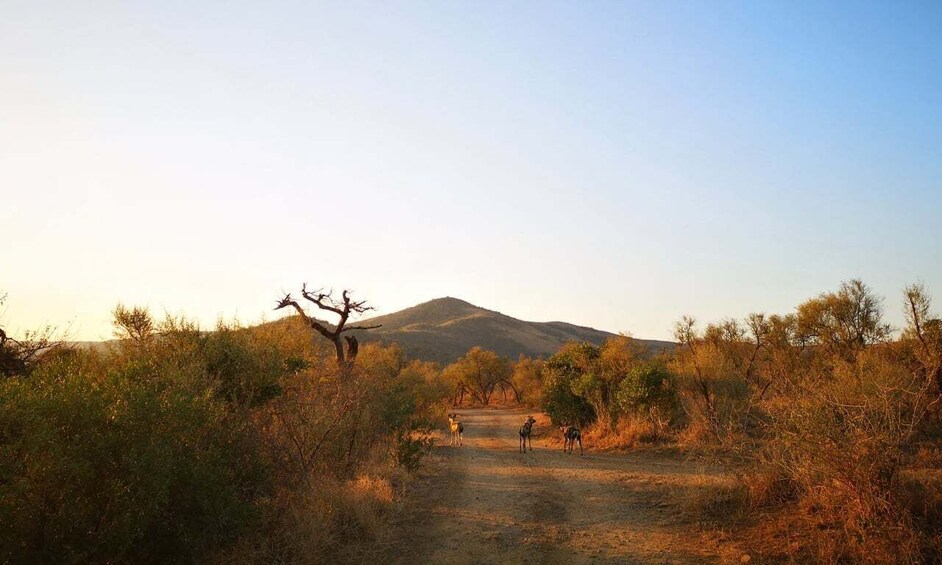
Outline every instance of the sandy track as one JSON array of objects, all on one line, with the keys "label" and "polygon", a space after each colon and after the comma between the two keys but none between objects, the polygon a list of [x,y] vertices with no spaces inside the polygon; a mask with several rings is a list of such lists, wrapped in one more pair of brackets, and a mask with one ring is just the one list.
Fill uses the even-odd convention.
[{"label": "sandy track", "polygon": [[540,417],[541,434],[534,442],[535,452],[519,454],[517,430],[528,412],[524,410],[464,410],[459,413],[466,429],[464,447],[449,447],[447,436],[440,438],[426,468],[412,484],[382,540],[365,556],[364,563],[446,563],[467,564],[490,563],[658,563],[671,564],[739,562],[740,553],[728,542],[703,532],[681,519],[675,504],[678,489],[694,481],[724,480],[721,475],[706,473],[696,465],[673,456],[642,452],[638,454],[600,454],[587,451],[585,456],[563,454],[560,440],[548,428],[546,417]]}]

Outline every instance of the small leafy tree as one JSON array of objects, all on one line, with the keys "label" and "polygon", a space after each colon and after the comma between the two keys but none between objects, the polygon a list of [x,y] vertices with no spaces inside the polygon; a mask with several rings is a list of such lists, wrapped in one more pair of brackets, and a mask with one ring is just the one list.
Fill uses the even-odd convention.
[{"label": "small leafy tree", "polygon": [[134,306],[129,308],[119,303],[112,312],[112,318],[113,332],[115,337],[122,340],[128,340],[136,346],[146,346],[156,334],[157,329],[155,321],[146,307]]},{"label": "small leafy tree", "polygon": [[495,353],[475,346],[464,356],[454,363],[445,368],[444,374],[455,386],[455,398],[458,403],[465,393],[470,394],[474,400],[485,405],[489,405],[493,394],[498,387],[507,387],[514,388],[511,378],[512,370],[509,362]]},{"label": "small leafy tree", "polygon": [[514,391],[517,395],[517,401],[537,406],[540,404],[541,394],[541,385],[540,376],[542,369],[543,362],[539,359],[535,360],[527,356],[521,355],[517,362],[513,364],[512,379],[513,387]]},{"label": "small leafy tree", "polygon": [[703,432],[713,440],[729,439],[729,434],[742,430],[748,419],[751,403],[750,375],[753,371],[762,333],[758,319],[753,318],[758,337],[747,338],[748,330],[737,321],[731,319],[709,325],[702,331],[698,330],[695,318],[684,316],[675,326],[675,337],[680,345],[669,365],[670,370],[677,376],[683,408],[693,425],[689,431]]}]

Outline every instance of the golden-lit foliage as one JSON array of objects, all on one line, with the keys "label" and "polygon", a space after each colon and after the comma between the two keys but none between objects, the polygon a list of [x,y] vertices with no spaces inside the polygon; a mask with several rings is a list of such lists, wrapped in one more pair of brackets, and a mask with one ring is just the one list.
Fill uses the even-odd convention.
[{"label": "golden-lit foliage", "polygon": [[461,404],[467,394],[473,401],[484,405],[489,405],[494,393],[499,387],[503,392],[509,387],[517,394],[511,379],[512,373],[511,363],[493,352],[475,346],[464,356],[444,369],[443,373],[446,379],[452,384],[455,395],[455,404]]},{"label": "golden-lit foliage", "polygon": [[[881,301],[861,281],[844,282],[837,292],[825,293],[798,306],[794,315],[751,314],[743,323],[728,320],[699,331],[691,318],[682,319],[675,330],[681,346],[669,367],[678,375],[688,421],[682,437],[725,445],[753,463],[743,478],[751,507],[780,512],[782,528],[802,528],[806,541],[800,549],[804,559],[832,563],[849,562],[869,563],[937,561],[942,555],[942,522],[937,514],[914,502],[913,490],[936,500],[940,494],[938,482],[931,480],[917,454],[938,448],[942,430],[938,381],[939,361],[928,297],[920,286],[909,287],[903,295],[910,323],[898,340],[891,340],[889,327],[882,320]],[[765,546],[759,553],[784,556],[786,548]]]},{"label": "golden-lit foliage", "polygon": [[520,400],[525,403],[532,406],[539,406],[541,402],[541,385],[540,376],[543,364],[542,360],[536,359],[521,355],[517,362],[513,366],[512,375],[511,379],[515,390],[519,393]]},{"label": "golden-lit foliage", "polygon": [[113,314],[118,341],[107,347],[45,354],[28,378],[0,380],[0,524],[0,562],[68,560],[93,562],[164,561],[322,562],[347,550],[348,542],[372,535],[407,470],[414,470],[430,445],[428,430],[450,391],[436,365],[407,360],[396,346],[364,346],[355,369],[338,367],[329,348],[311,340],[306,328],[277,323],[245,328],[223,323],[208,333],[182,317],[155,321],[146,308],[117,306]]},{"label": "golden-lit foliage", "polygon": [[[38,349],[25,358],[8,338],[4,343],[13,369],[0,384],[0,524],[0,561],[41,561],[65,556],[78,561],[316,562],[357,559],[357,544],[376,535],[397,492],[431,446],[430,433],[452,404],[508,401],[539,404],[555,424],[579,424],[592,448],[632,448],[667,442],[733,457],[738,480],[680,493],[684,512],[711,523],[733,516],[763,516],[751,554],[829,563],[935,562],[942,558],[942,419],[942,324],[921,284],[905,288],[902,303],[908,324],[896,338],[882,319],[882,300],[854,279],[797,306],[793,314],[759,314],[700,325],[689,316],[675,324],[676,348],[654,356],[628,336],[614,337],[601,345],[570,343],[546,360],[520,357],[515,363],[477,347],[448,367],[408,358],[398,345],[363,344],[354,363],[338,363],[329,341],[312,339],[301,318],[248,328],[222,323],[208,333],[182,317],[156,321],[145,308],[117,306],[113,314],[117,343],[97,350]],[[767,543],[787,531],[801,534],[799,546]]]},{"label": "golden-lit foliage", "polygon": [[[790,556],[809,561],[833,563],[935,562],[942,557],[942,512],[924,501],[942,501],[942,486],[936,478],[942,465],[942,437],[942,327],[922,286],[916,284],[904,290],[903,305],[909,323],[895,340],[882,317],[882,300],[860,281],[854,279],[799,305],[793,314],[752,314],[741,320],[727,319],[701,326],[691,317],[683,317],[675,326],[676,347],[666,358],[650,359],[626,338],[612,340],[599,347],[584,343],[568,344],[542,365],[541,406],[557,422],[586,424],[585,439],[596,448],[634,447],[674,438],[685,446],[731,457],[740,470],[740,483],[715,491],[697,491],[696,503],[684,504],[707,522],[753,511],[773,514],[777,518],[761,523],[762,535],[751,553],[777,558]],[[793,547],[767,542],[768,537],[783,534],[774,528],[801,532],[803,542]]]},{"label": "golden-lit foliage", "polygon": [[586,343],[570,343],[546,361],[542,368],[542,406],[556,424],[594,424],[587,432],[588,437],[608,445],[629,446],[641,441],[656,441],[673,418],[676,406],[676,396],[672,376],[665,371],[661,360],[651,356],[640,343],[626,336],[618,336],[607,341],[599,347]]},{"label": "golden-lit foliage", "polygon": [[145,307],[136,306],[129,308],[119,303],[112,312],[112,323],[114,330],[114,336],[120,340],[126,340],[138,345],[146,343],[152,338],[157,328],[149,311]]}]

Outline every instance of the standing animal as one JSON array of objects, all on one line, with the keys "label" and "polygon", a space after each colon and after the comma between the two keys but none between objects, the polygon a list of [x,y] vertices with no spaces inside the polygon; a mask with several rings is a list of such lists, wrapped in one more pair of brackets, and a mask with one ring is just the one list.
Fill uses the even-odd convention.
[{"label": "standing animal", "polygon": [[531,438],[532,426],[536,421],[531,415],[527,417],[525,423],[520,428],[519,432],[520,444],[520,452],[526,453],[527,449],[527,441],[530,440],[530,451],[533,451]]},{"label": "standing animal", "polygon": [[463,433],[464,428],[462,423],[458,421],[458,413],[448,415],[449,424],[451,432],[451,441],[450,445],[462,445]]},{"label": "standing animal", "polygon": [[568,426],[564,425],[559,427],[559,428],[563,435],[564,439],[564,444],[563,451],[566,452],[568,447],[568,452],[572,454],[576,442],[578,441],[580,448],[580,455],[583,455],[583,447],[581,437],[581,432],[577,426]]}]

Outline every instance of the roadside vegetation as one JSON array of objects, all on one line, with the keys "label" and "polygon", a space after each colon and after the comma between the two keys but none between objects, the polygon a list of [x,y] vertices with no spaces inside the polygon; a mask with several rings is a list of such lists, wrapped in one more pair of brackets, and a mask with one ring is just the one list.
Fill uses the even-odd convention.
[{"label": "roadside vegetation", "polygon": [[727,319],[701,326],[690,316],[675,323],[676,349],[668,355],[653,356],[636,347],[629,338],[615,338],[599,347],[572,343],[544,363],[542,373],[542,406],[554,422],[587,425],[587,436],[596,448],[670,444],[721,457],[738,469],[739,481],[716,492],[684,492],[682,502],[705,522],[737,516],[754,519],[754,553],[768,557],[828,563],[933,563],[942,559],[942,328],[922,285],[905,288],[901,301],[909,323],[896,333],[883,320],[882,300],[858,279],[803,302],[791,314],[751,314],[745,320]]},{"label": "roadside vegetation", "polygon": [[[377,535],[389,508],[431,447],[431,433],[455,406],[527,405],[546,412],[553,424],[581,426],[587,448],[616,450],[663,446],[723,460],[734,472],[729,483],[693,485],[676,493],[677,504],[695,521],[738,530],[751,554],[773,560],[832,563],[930,563],[942,560],[942,327],[922,285],[909,286],[901,296],[907,327],[893,330],[883,320],[883,301],[859,280],[848,281],[781,314],[758,313],[701,325],[690,316],[674,324],[675,347],[651,352],[627,335],[600,344],[569,343],[547,359],[506,359],[476,346],[448,366],[408,358],[399,347],[344,339],[343,325],[324,326],[287,295],[279,304],[299,310],[290,322],[244,328],[222,323],[211,332],[182,318],[155,320],[147,309],[119,306],[113,312],[116,342],[98,350],[57,348],[48,329],[18,341],[0,333],[0,561],[19,562],[309,562],[356,559],[356,552]],[[366,311],[364,304],[301,290],[317,307],[344,315],[345,304]]]},{"label": "roadside vegetation", "polygon": [[4,342],[4,356],[23,362],[6,363],[0,393],[0,562],[94,562],[98,563],[217,562],[321,562],[343,558],[377,533],[384,513],[430,446],[429,432],[448,391],[434,365],[406,359],[397,347],[363,346],[356,364],[338,367],[332,349],[314,341],[300,324],[268,324],[246,329],[223,323],[208,333],[183,318],[154,319],[147,309],[119,306],[114,310],[115,343],[100,349],[53,348],[36,357],[26,342]]}]

